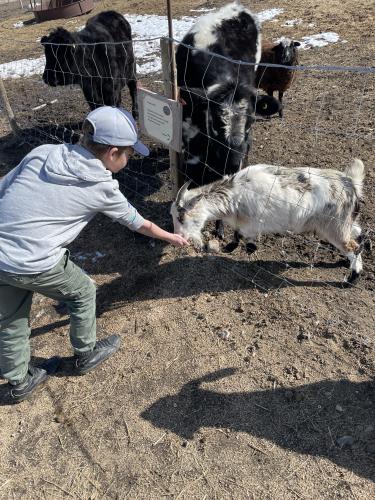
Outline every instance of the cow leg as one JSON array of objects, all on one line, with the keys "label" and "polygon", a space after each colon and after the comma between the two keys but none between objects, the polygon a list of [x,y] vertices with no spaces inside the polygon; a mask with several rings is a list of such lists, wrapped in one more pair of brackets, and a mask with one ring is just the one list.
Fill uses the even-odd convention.
[{"label": "cow leg", "polygon": [[279,91],[279,100],[280,104],[279,117],[282,118],[283,116],[283,107],[282,103],[283,97],[284,92],[283,91]]},{"label": "cow leg", "polygon": [[131,78],[132,79],[128,79],[127,83],[131,97],[132,103],[132,114],[134,118],[134,119],[138,119],[138,115],[137,94],[137,82],[135,79]]}]

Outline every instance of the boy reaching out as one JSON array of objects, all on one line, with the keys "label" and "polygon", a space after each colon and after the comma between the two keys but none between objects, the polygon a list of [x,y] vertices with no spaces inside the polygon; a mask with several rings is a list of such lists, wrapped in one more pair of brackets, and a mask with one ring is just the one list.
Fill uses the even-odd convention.
[{"label": "boy reaching out", "polygon": [[183,246],[189,243],[181,236],[167,232],[140,215],[119,190],[118,183],[111,177],[126,166],[133,151],[146,157],[149,153],[147,147],[138,140],[136,125],[132,115],[123,109],[105,106],[89,112],[83,125],[83,135],[78,145],[43,145],[32,150],[21,162],[0,181],[0,376],[8,381],[10,399],[14,402],[20,402],[29,397],[47,378],[47,372],[44,368],[30,366],[29,319],[33,291],[67,304],[70,315],[70,339],[74,352],[74,364],[77,375],[85,375],[119,349],[120,337],[116,334],[96,342],[96,289],[89,277],[69,259],[69,251],[64,247],[72,242],[91,219],[98,213],[102,213],[132,230],[147,236],[163,240],[176,246]]}]

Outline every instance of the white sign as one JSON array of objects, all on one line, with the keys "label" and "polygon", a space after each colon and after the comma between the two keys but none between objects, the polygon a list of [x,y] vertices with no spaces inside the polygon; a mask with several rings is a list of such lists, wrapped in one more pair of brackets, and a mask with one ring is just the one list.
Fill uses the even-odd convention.
[{"label": "white sign", "polygon": [[139,119],[140,128],[143,133],[159,141],[170,148],[181,153],[182,143],[182,107],[180,103],[144,89],[138,89],[138,97]]}]

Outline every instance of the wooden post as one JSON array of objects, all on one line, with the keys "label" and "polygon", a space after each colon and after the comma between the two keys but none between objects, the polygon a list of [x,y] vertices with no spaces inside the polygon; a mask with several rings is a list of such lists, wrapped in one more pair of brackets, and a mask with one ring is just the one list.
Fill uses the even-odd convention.
[{"label": "wooden post", "polygon": [[20,130],[16,122],[13,111],[11,107],[7,96],[5,87],[1,78],[0,79],[0,99],[3,104],[10,126],[14,135],[16,136],[18,135]]},{"label": "wooden post", "polygon": [[[174,57],[174,47],[173,42],[167,38],[163,37],[160,41],[161,48],[162,66],[164,89],[166,97],[176,100],[177,92],[177,86],[176,75],[174,75],[172,70],[175,66],[171,62]],[[170,162],[170,173],[173,185],[173,194],[176,195],[183,182],[182,166],[183,164],[183,154],[177,152],[170,148],[169,150]]]}]

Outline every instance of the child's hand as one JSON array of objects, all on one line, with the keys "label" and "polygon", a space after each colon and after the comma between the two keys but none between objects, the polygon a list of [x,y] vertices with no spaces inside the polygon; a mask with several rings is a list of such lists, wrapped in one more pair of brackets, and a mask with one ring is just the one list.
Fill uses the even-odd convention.
[{"label": "child's hand", "polygon": [[189,244],[189,242],[181,236],[177,234],[169,233],[170,236],[169,236],[167,241],[173,245],[177,247],[181,247]]}]

